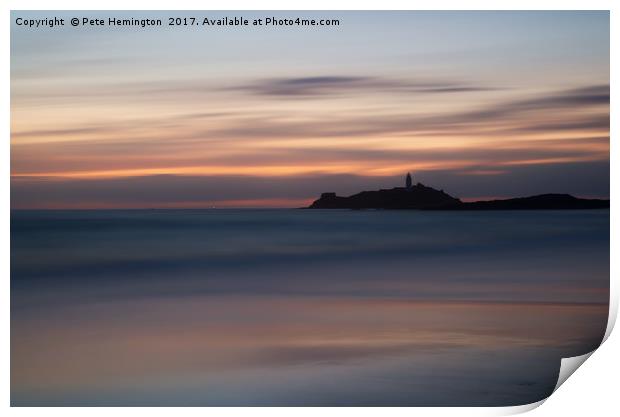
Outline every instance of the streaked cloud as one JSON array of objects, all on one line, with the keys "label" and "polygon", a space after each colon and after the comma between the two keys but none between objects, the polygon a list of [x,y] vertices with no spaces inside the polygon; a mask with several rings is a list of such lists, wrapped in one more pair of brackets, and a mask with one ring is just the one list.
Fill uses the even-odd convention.
[{"label": "streaked cloud", "polygon": [[[105,138],[106,142],[92,142],[93,147],[132,142],[124,138],[129,133],[134,136],[136,130],[146,131],[150,143],[156,143],[158,135],[152,135],[153,131],[168,131],[176,136],[175,140],[165,139],[169,146],[181,146],[189,140],[211,141],[233,138],[237,140],[259,138],[270,140],[281,138],[293,139],[298,138],[351,137],[378,135],[415,135],[452,134],[485,136],[508,132],[519,133],[590,131],[604,132],[609,130],[609,85],[587,87],[554,92],[524,100],[506,101],[469,111],[427,116],[422,116],[418,113],[407,114],[402,112],[383,114],[363,113],[353,116],[347,113],[326,118],[321,113],[311,118],[287,117],[287,112],[266,111],[255,114],[244,112],[196,112],[124,121],[114,124],[89,124],[71,128],[24,130],[12,131],[13,145],[25,144],[31,139],[44,138],[62,142],[78,136],[84,140],[91,140],[92,136]],[[533,118],[530,112],[536,112]]]},{"label": "streaked cloud", "polygon": [[265,96],[288,97],[298,96],[304,98],[315,96],[350,94],[359,94],[373,92],[411,93],[441,93],[474,92],[492,90],[488,87],[471,85],[464,83],[439,80],[425,80],[415,81],[391,79],[369,76],[318,75],[305,77],[270,79],[260,80],[244,85],[233,87],[231,89]]},{"label": "streaked cloud", "polygon": [[[192,32],[171,34],[155,31],[144,37],[132,32],[95,32],[73,37],[59,30],[41,35],[16,31],[12,38],[11,167],[15,207],[54,205],[141,206],[260,205],[295,205],[338,183],[330,180],[349,175],[365,180],[335,191],[346,192],[398,184],[405,170],[435,186],[453,189],[459,197],[531,194],[540,187],[532,171],[552,179],[541,192],[568,192],[581,195],[607,196],[609,155],[609,83],[608,16],[601,12],[563,14],[454,14],[385,14],[377,36],[362,31],[370,13],[346,13],[349,24],[327,41],[317,32],[296,32],[284,38],[271,31],[256,32],[252,46],[243,33],[226,33],[217,41]],[[161,193],[140,202],[138,178],[152,184],[163,181]],[[201,179],[209,184],[219,181],[232,189],[230,195],[217,188],[212,194],[190,197],[199,192]],[[575,173],[579,165],[587,171],[591,189],[581,185]],[[496,184],[523,181],[523,188],[498,188]],[[456,16],[476,31],[448,24]],[[124,184],[134,184],[129,192],[108,193],[108,189],[122,190]],[[195,44],[207,47],[210,54],[197,54]],[[573,32],[576,21],[590,31]],[[177,195],[176,188],[191,190],[189,195]],[[67,44],[59,60],[58,42]],[[242,184],[252,184],[261,193],[254,193]],[[154,39],[159,41],[160,51],[151,50]],[[447,25],[438,33],[438,18]],[[287,182],[286,193],[278,187]]]},{"label": "streaked cloud", "polygon": [[[263,177],[259,175],[163,175],[78,179],[51,177],[13,177],[11,181],[11,208],[53,208],[70,207],[74,208],[121,207],[131,208],[162,207],[295,207],[304,206],[324,192],[331,191],[344,195],[350,195],[364,189],[388,188],[401,185],[403,181],[403,175],[390,175],[310,174]],[[543,164],[504,165],[489,172],[486,164],[472,165],[460,168],[415,171],[414,179],[462,198],[470,197],[507,197],[538,194],[549,192],[570,193],[591,197],[607,196],[609,192],[609,161],[580,161]]]}]

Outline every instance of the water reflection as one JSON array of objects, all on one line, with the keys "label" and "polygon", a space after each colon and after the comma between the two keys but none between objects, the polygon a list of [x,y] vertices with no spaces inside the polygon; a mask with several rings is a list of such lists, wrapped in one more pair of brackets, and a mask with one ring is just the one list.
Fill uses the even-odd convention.
[{"label": "water reflection", "polygon": [[597,346],[606,326],[608,287],[608,212],[568,215],[504,213],[482,222],[474,216],[422,213],[413,219],[406,213],[334,213],[331,218],[318,213],[269,211],[250,213],[222,213],[103,212],[89,213],[16,213],[12,220],[11,397],[14,405],[516,405],[539,400],[550,393],[556,381],[561,357],[583,354]]}]

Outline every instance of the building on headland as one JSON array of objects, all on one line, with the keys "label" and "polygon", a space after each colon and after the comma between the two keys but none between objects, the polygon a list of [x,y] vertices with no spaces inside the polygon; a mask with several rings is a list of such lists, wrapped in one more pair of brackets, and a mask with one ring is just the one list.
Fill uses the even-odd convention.
[{"label": "building on headland", "polygon": [[441,210],[568,210],[591,209],[609,209],[610,205],[609,200],[595,199],[581,199],[568,194],[547,194],[499,200],[465,202],[444,192],[418,182],[414,186],[411,174],[407,173],[405,179],[405,187],[397,187],[372,191],[362,191],[347,197],[341,197],[332,192],[322,193],[320,198],[314,201],[308,208],[313,209],[394,209]]}]

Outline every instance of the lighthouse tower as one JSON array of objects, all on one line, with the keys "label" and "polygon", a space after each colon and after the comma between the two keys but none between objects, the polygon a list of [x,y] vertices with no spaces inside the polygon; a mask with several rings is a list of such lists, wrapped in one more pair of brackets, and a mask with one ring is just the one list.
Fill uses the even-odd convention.
[{"label": "lighthouse tower", "polygon": [[407,173],[405,183],[406,181],[406,188],[409,189],[412,187],[412,178],[410,173]]}]

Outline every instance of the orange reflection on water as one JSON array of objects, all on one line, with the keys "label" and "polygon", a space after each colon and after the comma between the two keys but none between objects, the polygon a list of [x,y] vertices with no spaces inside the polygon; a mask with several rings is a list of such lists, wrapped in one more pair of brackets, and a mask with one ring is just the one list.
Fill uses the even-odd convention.
[{"label": "orange reflection on water", "polygon": [[159,382],[165,384],[180,379],[200,377],[206,385],[218,387],[224,381],[242,382],[244,373],[262,372],[275,375],[279,372],[296,372],[301,376],[309,369],[363,369],[376,367],[394,360],[414,362],[428,355],[439,355],[458,362],[467,359],[466,352],[480,351],[497,353],[533,349],[555,349],[568,356],[586,353],[600,341],[606,324],[607,306],[598,304],[459,302],[442,302],[383,299],[304,297],[201,296],[155,298],[73,305],[56,310],[46,317],[13,323],[11,370],[12,390],[17,391],[68,392],[85,389],[98,390]]}]

